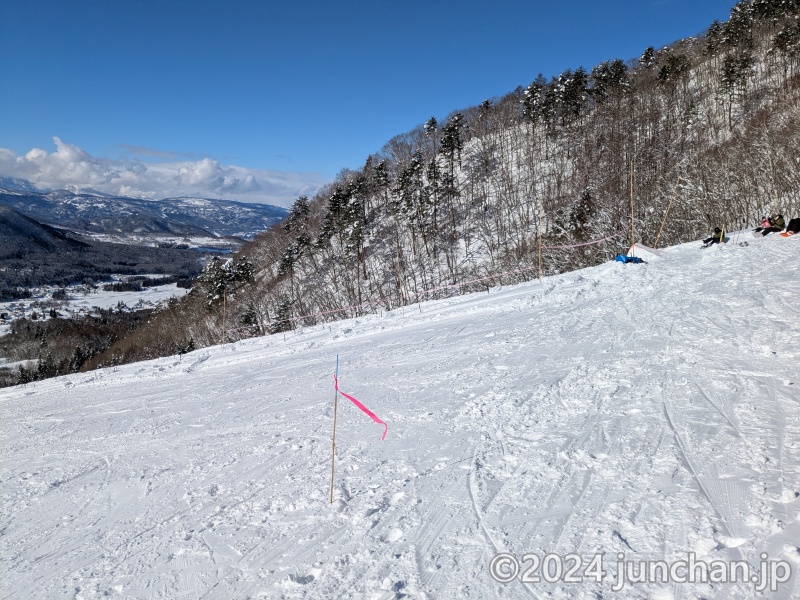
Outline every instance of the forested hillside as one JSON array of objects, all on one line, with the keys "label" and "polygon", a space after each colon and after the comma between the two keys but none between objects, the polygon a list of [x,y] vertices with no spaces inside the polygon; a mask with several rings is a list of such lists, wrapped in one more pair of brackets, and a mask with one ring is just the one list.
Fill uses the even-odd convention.
[{"label": "forested hillside", "polygon": [[590,68],[572,68],[548,81],[542,76],[506,95],[453,113],[440,122],[435,119],[392,139],[359,170],[346,170],[312,198],[298,197],[287,219],[246,247],[228,266],[216,262],[183,302],[155,316],[150,324],[117,344],[114,355],[133,360],[176,351],[192,341],[197,347],[245,336],[268,333],[410,303],[427,298],[548,275],[609,260],[634,239],[649,246],[663,246],[698,238],[718,224],[732,230],[756,224],[763,213],[800,214],[800,2],[796,0],[743,0],[734,6],[728,22],[711,24],[704,36],[686,39],[662,49],[647,48],[636,60],[612,59]]}]

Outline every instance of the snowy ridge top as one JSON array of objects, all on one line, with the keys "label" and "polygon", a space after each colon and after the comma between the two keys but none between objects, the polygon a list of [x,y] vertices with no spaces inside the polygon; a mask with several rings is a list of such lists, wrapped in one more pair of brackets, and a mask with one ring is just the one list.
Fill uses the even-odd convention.
[{"label": "snowy ridge top", "polygon": [[[791,578],[766,594],[757,594],[752,583],[638,583],[622,587],[615,598],[761,597],[790,599],[798,593],[800,521],[800,383],[797,376],[800,336],[796,325],[800,275],[800,238],[769,237],[700,251],[698,242],[668,249],[644,266],[613,263],[528,283],[301,330],[193,352],[187,355],[44,381],[0,392],[0,414],[7,451],[1,458],[6,518],[4,561],[10,593],[46,597],[80,591],[81,597],[201,596],[210,591],[220,597],[494,597],[502,588],[489,576],[489,560],[495,553],[579,554],[586,562],[600,551],[615,574],[617,552],[632,560],[738,560],[757,567],[762,552],[793,567]],[[611,595],[612,576],[600,582],[525,585],[517,581],[501,586],[508,598],[593,598]],[[340,385],[389,424],[389,436],[346,401],[339,402],[334,505],[328,503],[333,405],[333,367],[338,353]]]}]

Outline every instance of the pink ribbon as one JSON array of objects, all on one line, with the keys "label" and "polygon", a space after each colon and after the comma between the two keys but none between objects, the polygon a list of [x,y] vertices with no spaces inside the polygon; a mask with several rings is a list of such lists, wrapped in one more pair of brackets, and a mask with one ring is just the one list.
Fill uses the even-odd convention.
[{"label": "pink ribbon", "polygon": [[385,429],[381,438],[382,442],[384,440],[388,431],[388,425],[380,419],[359,401],[353,397],[341,391],[338,386],[338,381],[336,375],[334,375],[335,390],[343,396],[352,402],[362,411],[370,417],[376,423],[384,425]]}]

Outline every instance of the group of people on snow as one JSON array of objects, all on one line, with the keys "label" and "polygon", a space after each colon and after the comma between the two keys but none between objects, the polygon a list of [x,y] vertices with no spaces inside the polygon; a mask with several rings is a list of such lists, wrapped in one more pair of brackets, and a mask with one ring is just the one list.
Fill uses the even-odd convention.
[{"label": "group of people on snow", "polygon": [[[770,217],[764,216],[762,217],[761,226],[755,229],[756,232],[760,232],[763,237],[771,233],[775,233],[783,231],[786,226],[785,220],[781,214],[777,214]],[[798,219],[794,219],[789,222],[791,223],[795,221],[800,222]]]},{"label": "group of people on snow", "polygon": [[[794,235],[800,233],[800,218],[792,218],[787,225],[782,214],[776,214],[770,217],[766,216],[762,216],[761,226],[754,229],[755,233],[765,236],[771,233],[778,233],[783,232],[782,235],[787,236]],[[716,227],[711,236],[703,240],[704,248],[716,244],[720,244],[725,242],[724,232],[721,227]]]}]

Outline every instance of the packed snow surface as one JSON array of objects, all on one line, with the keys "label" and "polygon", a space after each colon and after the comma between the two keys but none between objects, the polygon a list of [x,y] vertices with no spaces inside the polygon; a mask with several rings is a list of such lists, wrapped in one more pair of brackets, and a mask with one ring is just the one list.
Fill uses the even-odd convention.
[{"label": "packed snow surface", "polygon": [[[639,266],[613,263],[524,284],[238,343],[159,360],[29,384],[0,391],[2,506],[0,594],[3,598],[611,598],[800,598],[800,259],[800,238],[771,237],[699,251],[699,242],[668,249]],[[734,562],[752,569],[745,581],[740,568],[735,582],[713,582],[696,570],[693,584],[679,568],[671,580],[645,563],[676,565],[691,559],[722,571]],[[345,398],[338,399],[334,503],[329,503],[335,366],[338,353],[340,386],[389,424],[388,435]],[[642,582],[617,579],[617,565],[628,566],[645,570]],[[515,580],[502,584],[491,578],[490,563],[500,578],[514,573],[516,559],[520,570]]]}]

